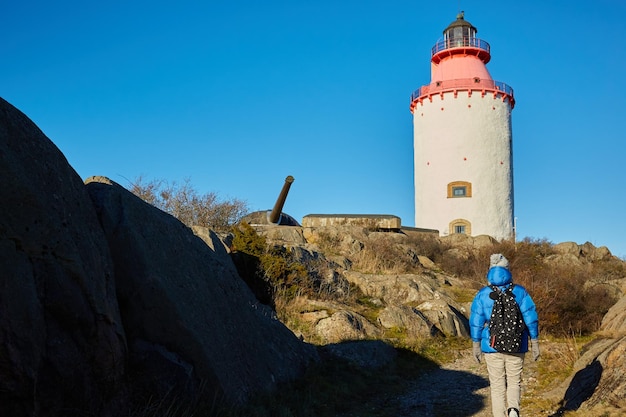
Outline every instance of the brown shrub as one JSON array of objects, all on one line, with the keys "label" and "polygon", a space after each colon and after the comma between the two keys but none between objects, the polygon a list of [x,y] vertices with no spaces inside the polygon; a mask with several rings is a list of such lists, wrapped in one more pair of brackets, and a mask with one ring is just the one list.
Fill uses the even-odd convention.
[{"label": "brown shrub", "polygon": [[545,239],[534,240],[527,238],[519,242],[503,241],[488,248],[442,247],[434,250],[430,249],[432,258],[445,272],[466,280],[475,287],[486,285],[486,277],[489,267],[489,256],[494,253],[502,253],[509,261],[509,267],[515,282],[526,287],[536,304],[542,331],[560,336],[567,335],[587,335],[597,330],[603,317],[611,306],[616,302],[620,290],[616,288],[615,282],[626,277],[626,264],[620,260],[610,259],[589,261],[585,259],[575,264],[564,264],[550,260],[555,253],[553,244]]},{"label": "brown shrub", "polygon": [[542,330],[548,333],[561,336],[568,335],[587,335],[599,329],[602,318],[617,299],[606,287],[598,284],[606,281],[606,277],[626,277],[622,264],[622,269],[616,266],[608,267],[612,260],[588,262],[583,260],[579,263],[567,264],[551,261],[550,257],[555,254],[552,244],[545,240],[535,240],[526,239],[515,244],[514,248],[503,246],[496,248],[508,258],[515,282],[526,287],[536,304]]},{"label": "brown shrub", "polygon": [[407,244],[413,248],[417,254],[427,257],[434,262],[438,262],[446,251],[450,248],[450,244],[442,242],[440,239],[430,234],[416,233],[412,233],[408,235]]}]

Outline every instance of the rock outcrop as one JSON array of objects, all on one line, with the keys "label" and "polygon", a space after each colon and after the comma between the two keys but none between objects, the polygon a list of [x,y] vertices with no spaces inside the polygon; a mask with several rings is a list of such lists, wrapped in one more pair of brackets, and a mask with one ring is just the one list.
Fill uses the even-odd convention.
[{"label": "rock outcrop", "polygon": [[[449,336],[469,337],[469,327],[467,317],[460,313],[463,308],[456,303],[440,289],[444,280],[429,274],[422,275],[416,274],[388,275],[365,274],[346,270],[344,274],[348,281],[360,288],[365,295],[382,300],[387,306],[415,306],[415,308],[408,309],[395,309],[397,318],[399,312],[406,312],[400,322],[413,323],[417,320],[425,320],[427,326],[400,326],[408,331],[411,336],[416,337],[436,334],[432,327],[436,327],[440,333]],[[417,311],[419,316],[415,317]]]},{"label": "rock outcrop", "polygon": [[106,178],[93,178],[86,186],[54,144],[25,115],[0,98],[0,329],[0,414],[21,417],[81,415],[100,416],[126,415],[135,401],[154,399],[167,401],[163,394],[190,396],[199,401],[238,403],[296,377],[307,364],[318,359],[316,348],[301,342],[264,306],[259,304],[236,272],[223,243],[211,231],[199,231],[207,243],[174,218],[149,205]]},{"label": "rock outcrop", "polygon": [[146,203],[119,185],[103,177],[93,177],[85,181],[110,247],[115,269],[118,299],[131,354],[131,362],[138,377],[155,391],[164,394],[176,386],[191,389],[202,381],[204,390],[210,390],[209,395],[224,395],[233,402],[243,402],[253,393],[271,389],[278,382],[295,378],[316,355],[314,348],[303,344],[279,321],[268,307],[258,302],[237,274],[234,264],[222,246],[215,244],[218,251],[212,249],[180,221]]},{"label": "rock outcrop", "polygon": [[626,296],[623,296],[616,304],[611,307],[602,320],[601,330],[611,335],[626,335]]},{"label": "rock outcrop", "polygon": [[576,410],[585,410],[589,411],[600,405],[607,408],[622,409],[626,408],[626,336],[618,338],[610,338],[597,340],[586,346],[583,354],[574,365],[573,374],[552,392],[546,396],[560,398],[560,412]]},{"label": "rock outcrop", "polygon": [[592,342],[584,348],[584,352],[575,364],[572,376],[565,381],[551,395],[557,395],[561,400],[561,411],[576,410],[585,410],[590,411],[597,407],[622,410],[626,408],[626,296],[613,306],[605,316],[600,331],[608,336]]},{"label": "rock outcrop", "polygon": [[4,100],[0,99],[0,258],[0,407],[3,415],[21,416],[54,415],[54,411],[65,406],[94,416],[111,401],[123,378],[126,355],[126,341],[115,292],[114,269],[108,246],[83,182],[56,147],[27,117]]},{"label": "rock outcrop", "polygon": [[596,247],[589,242],[580,245],[574,242],[562,242],[554,245],[553,249],[558,253],[563,255],[567,254],[575,256],[577,258],[582,257],[591,260],[600,260],[612,258],[612,254],[606,246]]},{"label": "rock outcrop", "polygon": [[361,315],[352,311],[342,310],[334,313],[329,317],[320,319],[315,326],[315,331],[321,339],[323,344],[332,343],[337,343],[343,341],[348,341],[370,339],[375,339],[381,337],[383,332]]},{"label": "rock outcrop", "polygon": [[[387,333],[399,332],[410,338],[431,337],[437,335],[469,337],[468,317],[469,309],[453,300],[448,294],[452,285],[460,286],[460,280],[439,272],[437,266],[427,257],[413,252],[411,247],[404,244],[409,237],[403,233],[369,231],[364,227],[350,226],[298,227],[283,228],[268,226],[256,226],[256,231],[266,237],[269,243],[288,247],[304,264],[314,258],[318,265],[325,264],[324,269],[333,272],[331,285],[336,289],[343,287],[339,281],[346,282],[345,288],[355,287],[376,306],[379,312],[376,318],[362,316],[348,307],[310,301],[301,311],[300,319],[310,324],[315,331],[316,337],[323,343],[335,343],[350,340],[359,340],[381,337]],[[368,242],[383,246],[392,244],[404,248],[415,264],[422,268],[422,273],[393,274],[389,273],[373,274],[353,271],[347,256],[357,256]],[[494,242],[492,238],[480,236],[461,240],[465,246],[481,248]],[[335,244],[337,252],[328,256],[320,250],[319,245],[325,241]]]},{"label": "rock outcrop", "polygon": [[436,335],[441,333],[438,328],[431,323],[423,313],[416,308],[404,305],[391,305],[381,311],[377,318],[378,322],[384,329],[391,330],[399,330],[404,331],[409,335],[413,335],[414,337]]}]

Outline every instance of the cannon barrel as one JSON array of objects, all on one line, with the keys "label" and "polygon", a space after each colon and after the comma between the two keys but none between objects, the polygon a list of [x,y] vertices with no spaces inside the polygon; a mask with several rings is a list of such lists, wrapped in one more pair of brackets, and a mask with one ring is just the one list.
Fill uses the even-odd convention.
[{"label": "cannon barrel", "polygon": [[268,217],[269,222],[277,225],[280,221],[282,210],[292,183],[294,182],[294,177],[290,175],[286,177],[285,182],[274,206],[271,212]]}]

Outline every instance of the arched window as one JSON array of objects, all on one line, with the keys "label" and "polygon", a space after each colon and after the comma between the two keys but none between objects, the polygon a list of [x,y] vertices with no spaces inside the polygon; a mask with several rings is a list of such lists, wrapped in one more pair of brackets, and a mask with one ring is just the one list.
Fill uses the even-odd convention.
[{"label": "arched window", "polygon": [[464,219],[456,219],[449,223],[449,234],[464,234],[470,236],[471,234],[471,223]]},{"label": "arched window", "polygon": [[447,198],[466,198],[472,197],[472,186],[470,182],[462,181],[456,181],[448,184],[447,189]]}]

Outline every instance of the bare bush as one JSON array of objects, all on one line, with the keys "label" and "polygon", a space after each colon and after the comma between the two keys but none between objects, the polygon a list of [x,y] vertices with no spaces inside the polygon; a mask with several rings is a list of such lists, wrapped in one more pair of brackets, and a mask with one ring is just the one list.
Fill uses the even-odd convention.
[{"label": "bare bush", "polygon": [[464,251],[454,248],[446,251],[439,256],[435,262],[441,266],[442,270],[453,276],[465,279],[472,282],[474,286],[484,285],[485,281],[485,263],[483,257],[471,251]]},{"label": "bare bush", "polygon": [[191,184],[188,178],[181,184],[161,180],[154,180],[146,181],[141,175],[131,183],[130,191],[148,203],[172,215],[177,218],[188,226],[202,226],[217,230],[225,230],[239,222],[248,211],[247,202],[238,199],[220,200],[215,192],[200,194]]},{"label": "bare bush", "polygon": [[418,233],[412,233],[408,235],[407,244],[414,248],[415,252],[420,255],[427,257],[434,262],[440,261],[444,253],[450,248],[450,244],[442,242],[439,238],[430,234]]},{"label": "bare bush", "polygon": [[552,243],[544,239],[534,240],[527,238],[511,246],[507,244],[495,246],[494,251],[502,253],[510,260],[510,269],[516,282],[527,288],[536,303],[542,329],[548,333],[560,336],[577,335],[587,335],[599,329],[602,318],[608,310],[617,300],[616,294],[609,291],[607,286],[597,285],[606,282],[608,278],[626,277],[623,267],[619,268],[613,260],[597,261],[583,261],[571,264],[550,261],[555,253]]},{"label": "bare bush", "polygon": [[489,268],[489,256],[493,253],[502,253],[510,262],[510,269],[515,282],[527,288],[536,303],[543,331],[560,336],[575,335],[587,335],[597,330],[604,315],[617,300],[615,291],[611,292],[608,285],[599,285],[613,280],[626,277],[623,263],[612,260],[596,261],[583,261],[579,264],[565,264],[549,260],[556,254],[552,243],[544,239],[533,239],[527,238],[519,242],[505,241],[497,243],[491,247],[462,251],[457,248],[443,253],[440,258],[436,258],[443,270],[458,277],[472,281],[477,285],[485,285],[487,272]]}]

